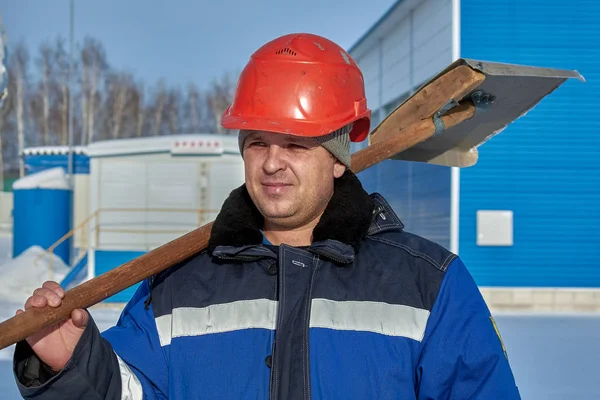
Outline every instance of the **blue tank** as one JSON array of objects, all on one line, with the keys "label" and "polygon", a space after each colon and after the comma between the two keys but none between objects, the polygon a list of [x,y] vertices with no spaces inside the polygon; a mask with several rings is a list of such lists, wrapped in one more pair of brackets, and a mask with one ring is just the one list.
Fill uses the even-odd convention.
[{"label": "blue tank", "polygon": [[[67,184],[66,178],[58,176],[54,173],[49,182],[27,181],[28,177],[15,182],[13,189],[13,257],[17,256],[30,247],[36,245],[47,249],[71,230],[71,211],[72,193]],[[68,239],[58,246],[53,252],[70,266],[70,240]]]}]

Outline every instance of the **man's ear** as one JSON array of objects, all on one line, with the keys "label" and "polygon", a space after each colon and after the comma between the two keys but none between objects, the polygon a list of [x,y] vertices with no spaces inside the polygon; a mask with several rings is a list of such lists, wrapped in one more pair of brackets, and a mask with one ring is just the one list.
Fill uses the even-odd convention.
[{"label": "man's ear", "polygon": [[334,178],[339,178],[344,174],[346,170],[346,166],[340,162],[336,160],[336,161],[333,167],[333,172]]}]

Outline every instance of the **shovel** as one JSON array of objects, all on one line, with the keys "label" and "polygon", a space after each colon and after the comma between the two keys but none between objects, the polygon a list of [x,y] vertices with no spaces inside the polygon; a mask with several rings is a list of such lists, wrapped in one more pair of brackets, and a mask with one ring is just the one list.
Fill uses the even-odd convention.
[{"label": "shovel", "polygon": [[[455,167],[466,167],[474,165],[478,158],[478,147],[532,108],[541,100],[570,78],[583,79],[576,71],[550,69],[459,59],[425,84],[384,119],[371,133],[369,146],[353,154],[351,162],[353,172],[358,173],[382,161],[389,159],[422,162]],[[22,340],[43,328],[68,318],[74,309],[85,309],[106,299],[131,286],[185,260],[206,249],[212,226],[212,222],[192,231],[114,269],[79,285],[67,291],[59,307],[33,308],[0,323],[0,350]]]}]

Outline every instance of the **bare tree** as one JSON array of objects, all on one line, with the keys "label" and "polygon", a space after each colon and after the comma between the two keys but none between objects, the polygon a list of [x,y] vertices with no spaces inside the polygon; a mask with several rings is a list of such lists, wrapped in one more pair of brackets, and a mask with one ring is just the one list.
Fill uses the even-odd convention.
[{"label": "bare tree", "polygon": [[144,103],[145,97],[145,86],[141,82],[136,85],[136,90],[138,94],[138,102],[136,124],[136,136],[140,138],[143,134],[143,130],[145,119],[146,112],[146,108]]},{"label": "bare tree", "polygon": [[122,137],[123,123],[132,92],[133,82],[133,78],[131,74],[119,72],[113,72],[107,75],[106,81],[105,98],[104,108],[107,114],[105,129],[111,132],[111,139]]},{"label": "bare tree", "polygon": [[84,44],[81,53],[82,77],[82,91],[86,99],[82,101],[84,107],[85,119],[87,123],[87,144],[91,143],[94,139],[95,127],[95,118],[101,98],[99,92],[100,85],[103,74],[107,69],[108,65],[104,48],[100,42],[89,37],[84,40]]},{"label": "bare tree", "polygon": [[81,124],[81,142],[80,140],[81,145],[88,144],[89,134],[87,133],[89,108],[88,105],[88,97],[86,93],[87,69],[82,65],[80,80],[80,90]]},{"label": "bare tree", "polygon": [[200,116],[201,112],[200,107],[200,95],[199,91],[197,87],[194,83],[189,83],[187,89],[187,95],[186,112],[185,114],[187,117],[189,125],[188,130],[195,132],[200,132]]},{"label": "bare tree", "polygon": [[177,89],[172,89],[168,91],[166,102],[166,108],[168,119],[169,130],[171,134],[176,134],[180,132],[180,115],[179,117],[181,106],[181,92]]},{"label": "bare tree", "polygon": [[185,102],[181,105],[182,109],[182,113],[181,113],[183,120],[181,128],[188,132],[216,132],[215,115],[210,104],[208,99],[209,95],[205,93],[200,92],[194,83],[189,83],[187,87]]},{"label": "bare tree", "polygon": [[41,108],[41,113],[35,113],[39,118],[39,126],[41,129],[41,144],[46,145],[50,144],[50,130],[49,126],[50,112],[50,97],[52,88],[52,84],[51,80],[53,76],[53,53],[50,45],[46,42],[41,45],[39,51],[39,55],[36,60],[39,70],[41,78],[39,94],[40,94]]},{"label": "bare tree", "polygon": [[133,74],[125,72],[114,71],[109,73],[105,81],[105,100],[103,103],[103,110],[105,118],[103,120],[103,130],[110,133],[110,137],[114,139],[122,137],[130,137],[138,135],[143,127],[144,115],[142,93],[139,91],[144,89],[141,84],[134,82]]},{"label": "bare tree", "polygon": [[58,143],[66,146],[68,138],[68,104],[69,100],[68,71],[69,66],[63,40],[58,38],[53,47],[46,42],[40,46],[36,62],[38,69],[39,82],[35,85],[29,97],[29,101],[31,113],[31,122],[35,125],[36,141],[42,145],[48,145]]},{"label": "bare tree", "polygon": [[143,90],[143,86],[135,81],[133,75],[130,75],[131,77],[127,87],[128,94],[123,123],[123,137],[133,137],[137,135],[140,114],[143,113],[144,104],[143,103],[143,93],[140,93],[140,90]]},{"label": "bare tree", "polygon": [[153,114],[154,112],[153,129],[153,135],[156,136],[160,135],[162,131],[163,115],[165,103],[167,95],[164,82],[163,80],[160,80],[155,91],[154,95]]},{"label": "bare tree", "polygon": [[[229,72],[213,81],[208,91],[200,91],[194,83],[188,84],[184,91],[177,87],[168,87],[165,81],[161,79],[149,90],[142,81],[136,81],[134,74],[111,70],[102,43],[92,38],[85,38],[83,44],[77,47],[80,56],[75,66],[75,73],[80,85],[71,94],[68,78],[69,64],[63,38],[58,37],[52,45],[45,43],[41,45],[35,59],[36,71],[35,80],[30,80],[27,71],[29,58],[24,45],[14,47],[11,57],[14,87],[11,98],[10,116],[0,116],[0,129],[3,135],[0,141],[0,147],[6,150],[3,155],[17,159],[26,143],[38,142],[45,145],[57,143],[66,145],[68,140],[69,102],[73,100],[73,118],[74,138],[76,142],[85,145],[97,139],[172,134],[183,132],[215,132],[220,134],[229,133],[221,128],[221,117],[233,98],[234,83]],[[14,133],[17,144],[13,155],[11,144],[6,142],[7,133]],[[24,169],[21,161],[20,174],[24,175]]]},{"label": "bare tree", "polygon": [[55,59],[54,61],[56,74],[57,86],[57,98],[55,102],[55,108],[53,113],[56,123],[53,131],[60,137],[59,142],[62,145],[67,145],[68,139],[68,126],[69,104],[71,94],[69,87],[69,64],[68,55],[65,49],[64,39],[58,37],[56,44],[54,55]]},{"label": "bare tree", "polygon": [[213,114],[215,125],[214,127],[218,135],[224,133],[221,124],[221,119],[224,112],[225,112],[233,97],[233,93],[235,89],[235,85],[228,72],[222,75],[221,80],[213,80],[210,88],[207,94],[207,101]]},{"label": "bare tree", "polygon": [[6,69],[7,59],[6,49],[7,45],[7,38],[4,26],[0,17],[0,191],[4,191],[4,148],[7,141],[2,138],[6,136],[5,132],[10,131],[9,123],[12,112],[12,102],[6,101],[10,92],[10,87],[12,82]]},{"label": "bare tree", "polygon": [[[8,146],[10,146],[10,138],[9,133],[14,131],[14,123],[13,121],[14,109],[12,101],[5,101],[0,107],[0,191],[2,191],[4,187],[4,176],[5,170],[4,166],[5,164],[4,153]],[[15,92],[14,87],[14,80],[9,78],[7,94],[10,96]]]},{"label": "bare tree", "polygon": [[15,112],[16,123],[17,127],[18,149],[17,153],[19,156],[19,176],[24,177],[24,167],[23,160],[21,156],[25,143],[25,113],[26,103],[25,98],[28,85],[28,70],[29,54],[23,42],[19,42],[13,49],[13,53],[9,63],[9,72],[14,80],[14,95],[11,95]]}]

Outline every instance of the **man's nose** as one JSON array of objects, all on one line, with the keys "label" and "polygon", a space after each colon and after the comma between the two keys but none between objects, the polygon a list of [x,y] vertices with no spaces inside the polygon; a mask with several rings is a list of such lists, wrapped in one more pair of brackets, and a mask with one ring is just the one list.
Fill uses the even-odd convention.
[{"label": "man's nose", "polygon": [[268,150],[267,157],[264,162],[263,167],[266,173],[272,174],[280,170],[285,169],[286,165],[284,157],[285,150],[279,146],[275,145],[269,145]]}]

